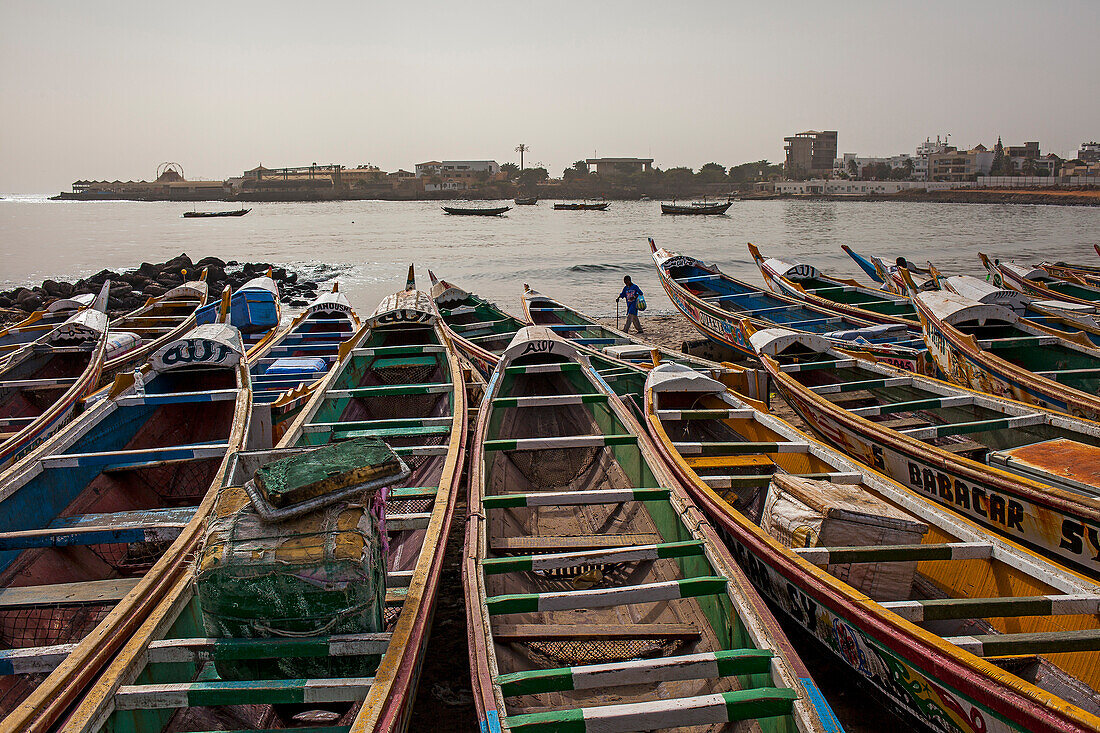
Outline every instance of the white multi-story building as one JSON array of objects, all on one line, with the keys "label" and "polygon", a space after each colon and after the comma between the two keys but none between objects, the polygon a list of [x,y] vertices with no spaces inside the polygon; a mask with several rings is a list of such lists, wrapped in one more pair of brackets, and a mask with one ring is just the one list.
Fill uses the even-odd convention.
[{"label": "white multi-story building", "polygon": [[929,156],[933,154],[941,154],[949,151],[949,146],[946,137],[941,141],[940,137],[938,134],[935,142],[926,137],[926,141],[918,145],[916,149],[916,154],[914,158],[914,169],[913,178],[916,180],[928,180]]},{"label": "white multi-story building", "polygon": [[853,153],[844,153],[842,157],[836,159],[834,163],[834,177],[843,173],[851,175],[851,162],[855,162],[857,169],[857,177],[861,174],[865,166],[877,164],[887,164],[893,169],[906,168],[906,161],[913,160],[913,156],[905,153],[887,157],[863,157]]}]

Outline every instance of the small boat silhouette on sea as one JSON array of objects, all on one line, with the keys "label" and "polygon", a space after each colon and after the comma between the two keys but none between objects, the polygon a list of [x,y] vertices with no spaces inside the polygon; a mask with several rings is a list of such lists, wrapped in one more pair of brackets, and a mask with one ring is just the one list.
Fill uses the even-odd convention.
[{"label": "small boat silhouette on sea", "polygon": [[250,212],[251,208],[242,208],[242,209],[226,211],[216,211],[206,212],[194,211],[184,212],[182,218],[204,218],[227,217],[238,217],[243,216]]}]

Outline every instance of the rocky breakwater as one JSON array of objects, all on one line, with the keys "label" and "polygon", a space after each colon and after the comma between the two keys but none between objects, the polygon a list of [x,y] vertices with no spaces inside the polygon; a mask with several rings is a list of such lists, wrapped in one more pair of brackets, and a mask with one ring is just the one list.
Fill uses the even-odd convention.
[{"label": "rocky breakwater", "polygon": [[209,257],[194,261],[184,253],[163,263],[156,264],[144,262],[135,269],[121,271],[103,270],[89,277],[70,282],[47,279],[39,286],[19,287],[0,293],[0,319],[8,322],[20,320],[26,315],[47,305],[53,300],[86,293],[98,293],[105,281],[111,280],[107,310],[112,317],[142,306],[148,298],[158,296],[188,280],[198,279],[205,268],[211,299],[218,297],[226,285],[234,290],[250,279],[266,274],[270,268],[284,303],[291,307],[305,306],[318,293],[318,283],[300,277],[300,273],[267,263],[242,263]]}]

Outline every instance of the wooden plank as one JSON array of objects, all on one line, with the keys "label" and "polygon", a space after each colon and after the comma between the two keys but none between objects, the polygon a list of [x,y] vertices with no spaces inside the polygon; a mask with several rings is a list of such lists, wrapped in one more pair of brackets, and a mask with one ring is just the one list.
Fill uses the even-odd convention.
[{"label": "wooden plank", "polygon": [[482,571],[487,574],[539,571],[576,567],[584,565],[643,561],[699,555],[703,553],[703,541],[688,541],[596,550],[585,550],[573,552],[490,558],[481,560]]},{"label": "wooden plank", "polygon": [[637,584],[631,586],[569,591],[509,594],[486,597],[485,602],[488,613],[492,615],[601,608],[642,603],[648,603],[726,593],[727,578],[716,576],[699,577]]},{"label": "wooden plank", "polygon": [[973,405],[976,397],[969,395],[954,396],[931,398],[888,403],[857,408],[848,411],[855,415],[863,417],[889,414],[899,412],[904,412]]},{"label": "wooden plank", "polygon": [[714,441],[710,442],[673,442],[673,446],[683,455],[748,454],[787,453],[808,453],[810,448],[809,443],[798,441],[776,441],[764,442],[742,441]]},{"label": "wooden plank", "polygon": [[908,436],[920,440],[927,440],[941,437],[1015,428],[1046,423],[1049,417],[1040,413],[1030,413],[1023,415],[984,420],[934,425],[929,427],[913,428],[899,431]]},{"label": "wooden plank", "polygon": [[1094,615],[1100,612],[1100,594],[1075,594],[1020,597],[930,599],[883,602],[884,607],[913,622],[959,619],[1006,617],[1073,615],[1079,614]]},{"label": "wooden plank", "polygon": [[945,641],[953,644],[966,651],[982,657],[1029,655],[1060,653],[1074,653],[1100,651],[1100,628],[1068,631],[1029,633],[977,635],[969,636],[945,637]]},{"label": "wooden plank", "polygon": [[41,459],[41,467],[49,469],[55,468],[100,467],[103,471],[125,468],[136,468],[164,463],[211,459],[223,457],[229,445],[228,443],[216,443],[212,444],[197,444],[156,448],[110,451],[90,453],[59,454],[47,456]]},{"label": "wooden plank", "polygon": [[108,543],[122,543],[168,541],[175,539],[194,515],[195,507],[178,508],[142,510],[102,514],[92,514],[60,518],[54,521],[46,528],[0,533],[0,550],[19,550],[37,547],[54,547]]},{"label": "wooden plank", "polygon": [[358,398],[445,393],[452,391],[454,385],[448,381],[444,383],[404,384],[394,385],[385,385],[337,390],[329,390],[325,395],[331,399],[354,397]]},{"label": "wooden plank", "polygon": [[560,733],[567,731],[590,733],[609,733],[613,731],[634,731],[714,725],[790,714],[798,694],[790,688],[763,687],[687,698],[672,698],[634,703],[608,705],[506,716],[508,730],[518,733]]},{"label": "wooden plank", "polygon": [[449,425],[453,424],[453,417],[448,415],[438,417],[418,418],[404,418],[335,422],[316,422],[304,426],[303,431],[309,433],[330,432],[335,429],[344,429],[349,430],[365,428],[386,428]]},{"label": "wooden plank", "polygon": [[584,435],[492,440],[483,441],[483,451],[539,450],[544,449],[597,447],[633,444],[637,444],[638,436],[631,434],[622,435]]},{"label": "wooden plank", "polygon": [[369,691],[374,678],[337,678],[314,680],[304,679],[290,680],[210,681],[144,685],[120,686],[113,697],[116,710],[144,710],[251,704],[306,704],[360,701]]},{"label": "wooden plank", "polygon": [[626,547],[660,543],[663,537],[655,533],[636,533],[634,534],[611,534],[591,535],[496,537],[489,539],[492,552],[549,552],[611,547]]},{"label": "wooden plank", "polygon": [[112,604],[120,600],[140,582],[141,578],[121,578],[115,579],[46,585],[0,588],[0,611],[6,611],[46,607],[59,607],[106,604]]},{"label": "wooden plank", "polygon": [[875,379],[854,381],[836,384],[820,385],[806,388],[810,391],[820,395],[845,393],[876,388],[884,388],[902,386],[908,386],[912,384],[912,377],[892,377]]},{"label": "wooden plank", "polygon": [[541,364],[533,365],[521,365],[509,366],[504,369],[506,374],[537,374],[554,373],[575,372],[581,370],[581,365],[576,362],[564,362],[562,363]]},{"label": "wooden plank", "polygon": [[413,513],[411,514],[391,514],[386,517],[385,526],[387,532],[423,529],[427,528],[431,518],[431,513]]},{"label": "wooden plank", "polygon": [[629,489],[610,489],[579,491],[549,492],[491,495],[484,498],[483,505],[487,508],[594,505],[632,501],[667,500],[669,496],[669,490],[665,488],[645,488]]},{"label": "wooden plank", "polygon": [[202,402],[235,401],[239,395],[239,391],[235,389],[155,394],[153,393],[143,395],[121,396],[115,398],[115,403],[120,406],[138,406],[142,405],[151,406]]},{"label": "wooden plank", "polygon": [[961,543],[835,547],[793,548],[795,552],[801,557],[818,566],[846,563],[900,562],[946,560],[990,559],[992,555],[993,545],[982,542]]},{"label": "wooden plank", "polygon": [[492,624],[492,633],[495,643],[515,643],[527,641],[556,641],[579,640],[605,641],[631,639],[678,640],[690,641],[701,638],[701,632],[692,624],[669,623],[595,624],[506,624],[495,621]]},{"label": "wooden plank", "polygon": [[851,367],[856,365],[857,360],[852,358],[833,360],[787,364],[780,366],[780,371],[787,373],[815,371],[820,370],[832,370]]},{"label": "wooden plank", "polygon": [[738,675],[763,674],[769,671],[774,653],[766,649],[735,649],[684,655],[610,663],[557,668],[528,670],[499,676],[496,680],[504,697],[551,692],[581,690],[638,684],[657,684],[670,681],[701,679],[714,679]]},{"label": "wooden plank", "polygon": [[727,409],[699,409],[683,410],[661,409],[656,411],[657,418],[664,420],[679,421],[713,419],[752,419],[755,415],[755,411],[751,409],[742,409],[731,408]]},{"label": "wooden plank", "polygon": [[545,395],[518,397],[500,397],[492,399],[492,406],[497,407],[521,407],[519,408],[546,406],[555,406],[575,404],[585,404],[607,402],[608,396],[602,393],[585,393],[587,394],[563,395]]}]

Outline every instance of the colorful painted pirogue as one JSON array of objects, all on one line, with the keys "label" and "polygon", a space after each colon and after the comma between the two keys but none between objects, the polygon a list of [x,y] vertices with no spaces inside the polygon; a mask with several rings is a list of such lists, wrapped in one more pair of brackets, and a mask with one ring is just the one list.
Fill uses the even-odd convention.
[{"label": "colorful painted pirogue", "polygon": [[820,337],[772,328],[750,336],[774,384],[794,410],[826,442],[924,496],[963,515],[969,519],[1096,579],[1100,577],[1100,425],[972,390],[842,354]]},{"label": "colorful painted pirogue", "polygon": [[608,356],[648,368],[653,364],[652,352],[656,351],[660,360],[681,363],[727,384],[742,394],[757,399],[763,399],[767,384],[757,381],[758,371],[744,370],[730,363],[722,364],[674,350],[650,344],[637,337],[612,327],[600,324],[596,319],[551,297],[543,295],[525,284],[522,302],[525,316],[531,324],[545,326],[572,343],[601,351]]},{"label": "colorful painted pirogue", "polygon": [[920,373],[932,373],[934,368],[924,343],[909,325],[878,324],[801,302],[783,295],[771,293],[723,274],[713,265],[657,247],[651,238],[649,244],[660,281],[675,306],[707,337],[748,357],[755,357],[744,330],[745,323],[761,329],[776,325],[824,335],[834,341],[839,348],[861,352]]},{"label": "colorful painted pirogue", "polygon": [[[340,347],[355,335],[361,322],[344,294],[334,285],[332,291],[318,296],[271,340],[251,354],[249,359],[254,403],[258,408],[252,420],[262,422],[272,430],[269,445],[279,442],[291,418],[308,402],[314,388],[345,352]],[[254,431],[260,426],[253,424]]]},{"label": "colorful painted pirogue", "polygon": [[917,334],[920,328],[919,319],[912,304],[906,296],[893,292],[865,286],[854,280],[829,276],[811,265],[802,263],[791,263],[775,258],[765,258],[751,242],[748,248],[762,275],[765,282],[771,290],[816,306],[876,323],[904,325]]},{"label": "colorful painted pirogue", "polygon": [[66,424],[73,415],[77,404],[97,386],[108,351],[109,328],[106,306],[110,284],[108,280],[92,305],[78,311],[34,341],[22,345],[0,360],[0,470],[8,467]]},{"label": "colorful painted pirogue", "polygon": [[1029,267],[992,259],[979,252],[979,257],[997,285],[1033,295],[1041,298],[1085,305],[1100,306],[1100,287],[1083,282],[1072,282],[1056,277],[1041,267]]},{"label": "colorful painted pirogue", "polygon": [[[385,598],[380,632],[349,632],[376,610],[374,604],[335,603],[292,628],[264,605],[288,608],[260,596],[243,603],[239,616],[261,631],[267,626],[289,630],[259,634],[257,638],[212,638],[202,622],[219,612],[203,604],[219,597],[206,591],[216,577],[211,569],[226,566],[214,540],[225,541],[212,522],[202,555],[196,596],[191,564],[66,722],[66,731],[129,730],[145,731],[222,730],[402,731],[406,729],[436,601],[445,548],[463,467],[467,414],[461,367],[428,293],[409,290],[385,298],[347,346],[348,358],[334,367],[274,451],[240,452],[218,500],[228,507],[260,466],[308,448],[381,437],[412,471],[408,478],[390,488],[384,499],[384,583],[371,589]],[[366,510],[379,515],[377,494],[371,509],[358,490],[340,502],[273,525],[252,521],[280,539],[279,557],[286,567],[285,594],[296,599],[311,582],[329,596],[362,598],[363,581],[348,583],[345,563],[307,572],[301,557],[359,557],[378,542],[355,528],[364,526]],[[339,534],[315,529],[323,517],[339,517]],[[270,672],[250,676],[247,671],[253,663]],[[317,600],[302,608],[318,610]],[[223,609],[217,617],[229,622]]]},{"label": "colorful painted pirogue", "polygon": [[928,291],[914,294],[913,299],[921,318],[924,337],[931,355],[944,374],[955,383],[995,395],[1054,409],[1091,420],[1100,420],[1100,351],[1082,334],[1067,334],[1026,321],[1008,308],[974,301],[947,291]]},{"label": "colorful painted pirogue", "polygon": [[36,340],[67,320],[76,313],[92,304],[97,296],[93,293],[74,295],[70,298],[60,298],[53,301],[44,308],[33,312],[22,321],[0,329],[0,359],[26,344]]},{"label": "colorful painted pirogue", "polygon": [[242,447],[247,434],[252,395],[238,329],[219,323],[197,327],[187,335],[160,348],[140,371],[119,375],[108,399],[98,401],[63,431],[0,476],[0,567],[0,633],[5,650],[0,652],[5,730],[49,730],[181,577],[185,560],[197,549],[203,527],[228,464],[228,455]]},{"label": "colorful painted pirogue", "polygon": [[1001,305],[1012,310],[1029,322],[1052,329],[1073,338],[1080,331],[1093,345],[1100,346],[1100,319],[1096,314],[1096,308],[1058,301],[1042,300],[1017,290],[1001,288],[990,282],[968,275],[945,277],[936,272],[936,282],[939,287],[976,301]]},{"label": "colorful painted pirogue", "polygon": [[732,731],[754,718],[761,731],[836,731],[840,727],[777,624],[724,547],[662,463],[640,425],[592,368],[584,353],[543,326],[522,328],[502,355],[480,408],[471,451],[469,515],[463,561],[471,670],[481,731],[502,732],[687,730]]},{"label": "colorful painted pirogue", "polygon": [[108,351],[114,355],[105,360],[100,383],[108,383],[119,373],[141,365],[156,351],[164,345],[175,340],[193,328],[196,323],[196,312],[208,302],[208,287],[204,268],[198,280],[188,281],[169,290],[160,296],[150,297],[144,305],[111,321]]},{"label": "colorful painted pirogue", "polygon": [[658,447],[724,538],[756,587],[784,613],[818,640],[889,708],[929,730],[973,733],[1094,731],[1100,728],[1100,587],[992,534],[806,437],[782,421],[755,410],[713,381],[671,363],[652,369],[647,380],[646,417]]}]

